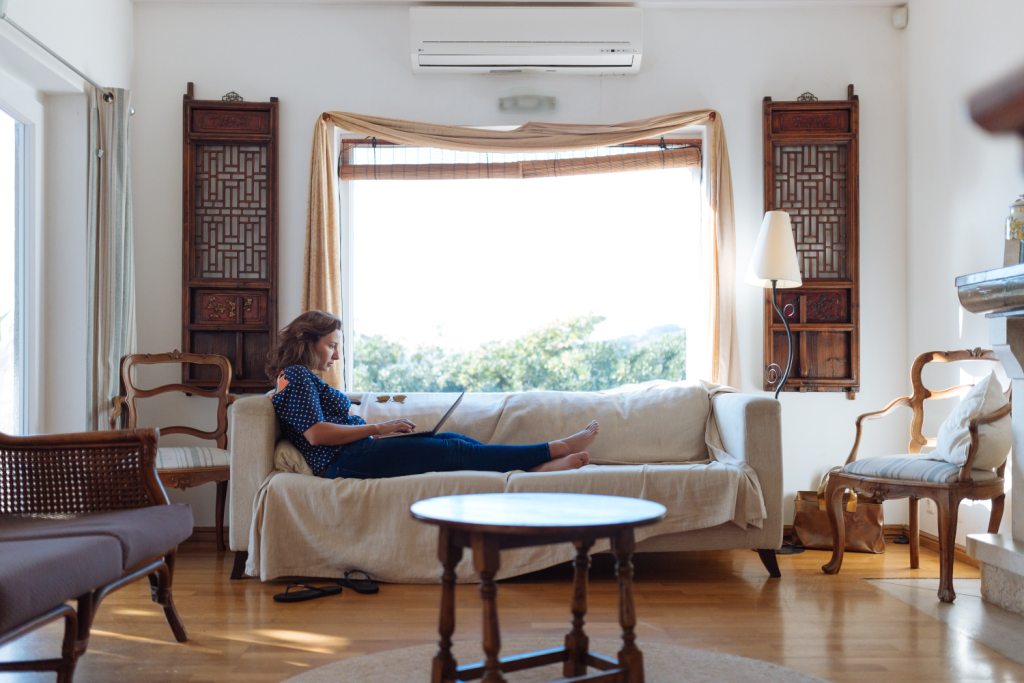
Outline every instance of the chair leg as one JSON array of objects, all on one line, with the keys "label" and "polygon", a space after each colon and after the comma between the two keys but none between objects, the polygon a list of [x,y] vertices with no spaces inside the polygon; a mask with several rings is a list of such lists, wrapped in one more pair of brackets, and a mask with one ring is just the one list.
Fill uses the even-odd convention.
[{"label": "chair leg", "polygon": [[989,523],[987,530],[989,534],[998,534],[999,528],[1004,510],[1005,498],[1005,494],[1001,494],[992,500],[992,504]]},{"label": "chair leg", "polygon": [[163,607],[166,618],[177,641],[185,643],[188,639],[187,633],[173,602],[172,589],[173,573],[176,555],[176,551],[172,551],[165,556],[165,561],[148,577],[151,585],[152,599]]},{"label": "chair leg", "polygon": [[827,574],[835,574],[839,573],[843,560],[845,545],[845,521],[843,513],[845,486],[841,484],[836,476],[831,476],[826,489],[825,498],[826,511],[832,533],[833,551],[831,559],[828,563],[822,566],[822,571]]},{"label": "chair leg", "polygon": [[919,527],[919,498],[911,496],[908,501],[909,521],[909,528],[908,535],[910,555],[910,569],[919,569],[919,542],[920,538]]},{"label": "chair leg", "polygon": [[938,533],[940,568],[940,580],[938,592],[939,599],[943,602],[952,603],[956,597],[953,587],[953,574],[954,548],[958,514],[959,499],[951,493],[937,495],[936,500],[938,510]]},{"label": "chair leg", "polygon": [[91,631],[91,626],[94,620],[98,605],[95,592],[90,592],[77,597],[77,627],[76,650],[77,656],[81,656],[86,650],[89,643]]},{"label": "chair leg", "polygon": [[79,654],[78,649],[78,632],[77,615],[75,611],[69,608],[64,618],[65,622],[61,653],[61,662],[57,671],[57,683],[72,683],[74,671]]},{"label": "chair leg", "polygon": [[227,549],[224,536],[224,522],[226,499],[228,481],[218,481],[216,484],[215,520],[216,528],[216,545],[219,552]]}]

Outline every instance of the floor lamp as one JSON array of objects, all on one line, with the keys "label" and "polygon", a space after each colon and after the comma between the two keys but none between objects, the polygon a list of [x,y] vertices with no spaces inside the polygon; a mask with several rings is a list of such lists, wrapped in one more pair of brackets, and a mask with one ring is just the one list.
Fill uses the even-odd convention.
[{"label": "floor lamp", "polygon": [[[787,317],[779,306],[776,297],[776,288],[792,288],[801,286],[802,282],[789,213],[782,211],[767,211],[764,217],[750,263],[747,278],[747,283],[771,289],[772,305],[783,322],[787,337],[788,353],[786,366],[775,392],[776,399],[787,380],[791,370],[793,358],[792,336]],[[787,309],[793,308],[788,304]]]}]

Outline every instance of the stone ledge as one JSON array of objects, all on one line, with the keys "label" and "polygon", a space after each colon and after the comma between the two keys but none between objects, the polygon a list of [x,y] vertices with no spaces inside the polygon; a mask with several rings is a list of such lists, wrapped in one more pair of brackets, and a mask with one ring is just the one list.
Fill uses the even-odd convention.
[{"label": "stone ledge", "polygon": [[966,546],[968,554],[983,564],[988,564],[1014,574],[1024,576],[1024,542],[1018,541],[1008,534],[969,534]]}]

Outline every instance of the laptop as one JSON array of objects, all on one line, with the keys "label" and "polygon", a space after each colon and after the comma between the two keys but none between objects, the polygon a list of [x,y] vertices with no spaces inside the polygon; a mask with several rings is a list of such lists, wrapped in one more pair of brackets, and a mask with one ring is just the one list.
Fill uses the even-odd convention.
[{"label": "laptop", "polygon": [[383,439],[417,436],[432,436],[440,432],[441,428],[449,418],[464,398],[466,392],[464,390],[457,398],[448,410],[444,413],[440,419],[432,429],[428,431],[417,431],[405,433],[396,433],[380,436],[376,438]]}]

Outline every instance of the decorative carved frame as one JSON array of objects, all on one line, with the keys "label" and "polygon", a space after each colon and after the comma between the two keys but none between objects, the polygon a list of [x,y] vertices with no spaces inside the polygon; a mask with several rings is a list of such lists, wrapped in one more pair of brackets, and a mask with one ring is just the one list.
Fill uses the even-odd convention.
[{"label": "decorative carved frame", "polygon": [[[845,391],[850,399],[859,389],[859,201],[858,154],[859,102],[850,84],[847,100],[820,101],[807,92],[797,101],[773,102],[769,96],[763,100],[764,170],[764,209],[789,211],[804,284],[799,288],[778,290],[779,306],[789,318],[793,333],[794,366],[784,391]],[[770,290],[764,292],[764,390],[774,390],[781,375],[777,368],[785,364],[787,348],[783,324],[773,309]]]},{"label": "decorative carved frame", "polygon": [[[219,354],[231,359],[233,373],[232,392],[265,392],[271,385],[262,368],[275,342],[277,327],[276,299],[278,210],[277,193],[277,97],[267,102],[244,102],[238,96],[219,100],[194,100],[194,84],[189,83],[183,102],[183,231],[182,348],[185,353]],[[208,388],[215,386],[216,376],[193,364],[183,367],[183,382]]]}]

